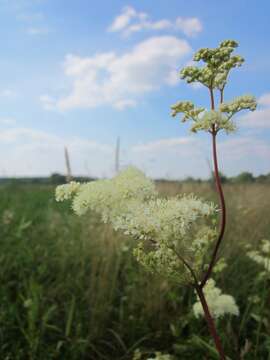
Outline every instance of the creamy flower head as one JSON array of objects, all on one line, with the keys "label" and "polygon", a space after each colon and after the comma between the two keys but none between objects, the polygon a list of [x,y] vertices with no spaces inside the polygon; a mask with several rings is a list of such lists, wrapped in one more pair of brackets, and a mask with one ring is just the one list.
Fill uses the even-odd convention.
[{"label": "creamy flower head", "polygon": [[[160,352],[155,352],[155,353],[154,357],[147,357],[147,359],[145,360],[172,360],[174,359],[171,355],[167,354],[163,354]],[[144,358],[140,350],[138,349],[134,352],[133,360],[142,360]]]},{"label": "creamy flower head", "polygon": [[[234,298],[230,295],[222,294],[222,290],[215,286],[215,282],[213,279],[209,279],[206,284],[204,288],[204,292],[206,300],[208,304],[211,315],[215,318],[220,318],[227,314],[239,316],[239,310]],[[199,318],[200,316],[204,316],[204,312],[201,304],[199,300],[193,305],[193,310],[195,317]]]},{"label": "creamy flower head", "polygon": [[128,200],[136,198],[137,200],[144,201],[154,197],[157,195],[153,181],[149,179],[139,170],[133,167],[128,167],[128,168],[112,179],[92,181],[88,183],[81,184],[76,182],[72,182],[68,184],[58,186],[56,189],[56,200],[59,201],[73,199],[72,206],[73,209],[77,215],[82,215],[89,210],[93,210],[107,218],[108,213],[117,209],[120,211],[120,207],[126,208],[125,204]]},{"label": "creamy flower head", "polygon": [[171,355],[167,354],[163,354],[160,352],[156,352],[155,355],[155,357],[147,358],[147,360],[171,360],[173,359]]},{"label": "creamy flower head", "polygon": [[62,201],[71,199],[78,191],[81,186],[81,184],[77,182],[72,181],[68,184],[66,184],[57,186],[55,194],[56,200],[56,201],[60,202]]},{"label": "creamy flower head", "polygon": [[248,256],[258,264],[262,266],[269,277],[270,273],[270,241],[265,239],[263,240],[262,240],[261,244],[258,250],[250,251],[248,252]]},{"label": "creamy flower head", "polygon": [[213,204],[204,202],[192,195],[166,199],[157,197],[157,193],[154,182],[146,177],[140,170],[130,167],[120,173],[112,179],[94,181],[83,184],[73,183],[57,187],[56,192],[57,200],[72,199],[72,208],[77,215],[85,214],[89,210],[99,214],[104,223],[109,222],[116,231],[120,231],[134,239],[137,243],[134,252],[138,261],[146,267],[149,271],[159,273],[177,281],[190,282],[191,278],[189,271],[184,265],[181,257],[188,261],[198,276],[202,272],[204,259],[209,246],[215,238],[216,234],[215,229],[204,223],[206,219],[209,225],[217,210]]}]

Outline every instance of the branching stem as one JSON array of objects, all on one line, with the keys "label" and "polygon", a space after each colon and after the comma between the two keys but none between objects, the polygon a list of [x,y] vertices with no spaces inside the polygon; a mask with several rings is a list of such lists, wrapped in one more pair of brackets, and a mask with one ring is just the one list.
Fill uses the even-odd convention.
[{"label": "branching stem", "polygon": [[[212,273],[217,258],[218,252],[220,246],[224,235],[226,223],[226,208],[225,201],[220,178],[219,173],[217,154],[216,137],[218,131],[217,127],[213,124],[210,132],[212,136],[212,147],[214,167],[214,172],[216,187],[219,197],[221,212],[221,217],[220,230],[209,265],[205,275],[202,280],[200,284],[196,284],[195,287],[196,290],[204,311],[206,321],[208,325],[209,331],[215,343],[216,348],[220,356],[220,360],[225,360],[225,354],[223,350],[221,342],[216,329],[214,321],[210,313],[206,299],[204,295],[203,289],[207,281],[210,277]],[[215,111],[215,105],[213,89],[211,86],[210,91],[211,109]],[[220,93],[220,102],[223,102],[223,89]]]},{"label": "branching stem", "polygon": [[214,94],[213,89],[212,87],[209,88],[210,92],[211,106],[211,110],[214,110],[215,108]]},{"label": "branching stem", "polygon": [[[200,287],[203,288],[210,277],[217,258],[219,248],[221,244],[224,235],[226,224],[226,207],[224,195],[222,188],[218,165],[216,140],[217,132],[215,125],[212,125],[211,133],[212,137],[212,148],[214,167],[214,173],[216,185],[217,192],[218,192],[221,211],[221,219],[219,235],[211,258],[210,263],[205,275],[200,284]],[[214,110],[215,108],[213,89],[210,88],[211,109]],[[223,102],[224,88],[220,92],[221,97],[220,100],[221,104]]]}]

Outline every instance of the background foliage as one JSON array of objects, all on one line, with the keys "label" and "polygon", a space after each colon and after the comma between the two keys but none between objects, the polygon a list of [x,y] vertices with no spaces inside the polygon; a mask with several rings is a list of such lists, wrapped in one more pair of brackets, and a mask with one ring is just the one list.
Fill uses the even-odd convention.
[{"label": "background foliage", "polygon": [[[0,352],[2,360],[15,359],[91,359],[95,360],[132,359],[135,349],[140,348],[143,358],[158,350],[174,354],[176,359],[213,359],[217,358],[204,321],[195,319],[192,312],[195,295],[192,289],[178,287],[147,273],[135,261],[132,254],[132,244],[129,239],[114,233],[110,227],[102,225],[93,215],[76,218],[66,204],[57,204],[54,200],[54,187],[47,185],[22,185],[14,183],[0,186],[0,242],[1,246],[0,261]],[[226,293],[233,295],[240,308],[240,317],[221,319],[218,326],[226,352],[232,359],[270,359],[270,346],[269,279],[259,277],[260,268],[246,256],[246,245],[251,244],[255,249],[261,239],[270,237],[270,185],[251,181],[238,181],[225,184],[225,195],[227,200],[229,219],[223,248],[223,252],[229,265],[223,272],[215,277],[218,286]],[[193,192],[206,199],[215,200],[215,190],[210,182],[161,182],[157,185],[163,195]]]}]

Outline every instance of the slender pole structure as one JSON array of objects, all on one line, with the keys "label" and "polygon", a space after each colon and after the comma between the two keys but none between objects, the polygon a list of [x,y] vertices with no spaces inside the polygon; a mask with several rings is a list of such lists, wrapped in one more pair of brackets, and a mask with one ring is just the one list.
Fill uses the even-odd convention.
[{"label": "slender pole structure", "polygon": [[65,161],[67,174],[66,175],[66,181],[69,183],[72,179],[71,168],[69,155],[67,147],[64,148]]}]

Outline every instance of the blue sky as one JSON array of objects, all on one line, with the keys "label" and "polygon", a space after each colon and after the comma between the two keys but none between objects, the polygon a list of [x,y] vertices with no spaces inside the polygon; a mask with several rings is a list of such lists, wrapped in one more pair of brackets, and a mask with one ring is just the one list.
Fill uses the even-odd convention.
[{"label": "blue sky", "polygon": [[121,167],[131,164],[138,166],[151,176],[157,177],[182,178],[186,176],[208,177],[211,164],[210,140],[206,134],[191,135],[187,126],[170,117],[170,106],[177,101],[189,99],[202,106],[208,106],[209,101],[206,88],[188,86],[177,78],[177,71],[192,59],[192,53],[200,47],[216,47],[220,41],[229,38],[237,40],[240,45],[236,51],[247,59],[243,67],[233,72],[226,90],[225,99],[229,100],[235,96],[250,93],[255,95],[259,102],[258,110],[251,114],[243,114],[237,118],[239,129],[234,135],[220,135],[219,140],[219,151],[222,171],[231,176],[243,171],[251,171],[257,174],[270,172],[270,72],[269,19],[270,3],[266,1],[201,1],[197,0],[141,1],[39,0],[0,0],[1,42],[0,71],[1,75],[0,94],[0,176],[42,175],[65,171],[63,148],[67,145],[70,155],[73,174],[111,176],[114,168],[114,149],[117,136],[121,137]]}]

